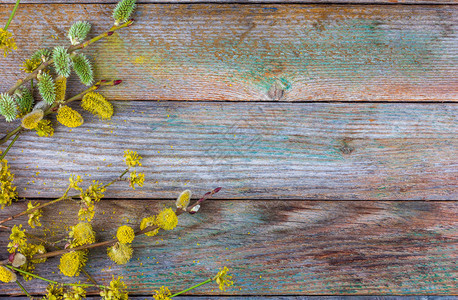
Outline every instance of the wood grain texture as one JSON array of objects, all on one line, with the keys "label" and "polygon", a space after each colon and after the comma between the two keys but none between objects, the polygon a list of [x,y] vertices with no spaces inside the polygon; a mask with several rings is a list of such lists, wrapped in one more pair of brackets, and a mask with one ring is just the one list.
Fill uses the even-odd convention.
[{"label": "wood grain texture", "polygon": [[[294,3],[315,4],[319,3],[330,4],[408,4],[429,4],[433,5],[442,4],[457,4],[457,0],[210,0],[166,0],[168,1],[160,0],[137,0],[137,4],[164,3],[189,3],[193,4],[198,3],[213,3],[217,4],[222,3],[284,3]],[[26,4],[73,4],[80,3],[85,4],[89,3],[100,4],[113,4],[119,2],[115,0],[47,0],[43,1],[37,0],[21,0],[21,3]],[[16,0],[0,0],[0,4],[14,4]]]},{"label": "wood grain texture", "polygon": [[[444,202],[400,201],[396,202],[344,201],[216,201],[206,202],[198,214],[180,216],[179,227],[172,232],[162,233],[155,238],[143,236],[133,241],[134,255],[132,261],[122,266],[112,264],[107,258],[105,249],[98,249],[90,252],[87,271],[100,283],[109,281],[112,275],[122,275],[127,282],[132,294],[151,295],[152,291],[163,285],[169,286],[174,292],[206,279],[221,266],[228,266],[233,270],[236,286],[223,294],[230,295],[370,295],[375,294],[408,295],[452,295],[458,293],[456,279],[458,274],[456,269],[458,240],[457,227],[458,202]],[[135,201],[118,199],[110,201],[102,201],[97,204],[93,225],[100,240],[111,238],[116,230],[111,224],[128,224],[137,228],[141,219],[157,212],[160,207],[174,205],[174,201]],[[76,224],[77,205],[73,203],[63,203],[45,210],[43,224],[49,229],[47,236],[56,240],[65,235],[64,227]],[[47,261],[47,268],[39,266],[37,272],[56,280],[63,278],[57,271],[58,257]],[[26,202],[20,202],[0,212],[0,218],[26,209]],[[223,295],[215,286],[208,286],[190,293],[197,295]],[[16,285],[1,285],[2,295],[19,293]],[[25,284],[34,293],[41,292],[45,285],[38,281]],[[8,232],[0,231],[0,249],[6,249]],[[85,280],[84,276],[70,281]]]},{"label": "wood grain texture", "polygon": [[[88,181],[95,179],[107,182],[117,177],[125,169],[122,160],[123,150],[130,149],[138,151],[143,158],[143,167],[137,170],[146,174],[145,187],[130,191],[121,183],[112,186],[106,196],[112,198],[174,198],[180,190],[189,188],[200,194],[220,186],[224,189],[215,196],[221,199],[318,199],[355,200],[458,200],[457,129],[457,104],[399,104],[275,103],[244,103],[119,101],[114,103],[116,113],[111,121],[102,121],[84,112],[85,124],[73,130],[59,125],[53,138],[41,138],[32,132],[22,135],[8,155],[21,197],[59,197],[65,189],[71,174],[79,173]],[[4,133],[7,129],[3,122],[0,132]],[[123,85],[113,89],[123,90]]]},{"label": "wood grain texture", "polygon": [[[458,11],[455,6],[345,5],[193,4],[141,4],[135,15],[135,25],[112,36],[87,51],[94,61],[97,78],[121,78],[127,83],[122,90],[111,90],[107,94],[112,100],[214,100],[247,101],[251,100],[306,101],[456,101],[458,97],[458,65],[457,44]],[[4,90],[22,76],[18,65],[38,47],[50,47],[66,43],[66,32],[73,22],[84,18],[94,23],[93,34],[102,32],[110,26],[112,4],[81,4],[27,5],[22,6],[10,28],[18,38],[19,51],[3,61],[0,76],[8,79],[0,81],[0,90]],[[0,8],[0,18],[7,18],[11,7],[3,4]],[[72,83],[78,87],[73,76]]]}]

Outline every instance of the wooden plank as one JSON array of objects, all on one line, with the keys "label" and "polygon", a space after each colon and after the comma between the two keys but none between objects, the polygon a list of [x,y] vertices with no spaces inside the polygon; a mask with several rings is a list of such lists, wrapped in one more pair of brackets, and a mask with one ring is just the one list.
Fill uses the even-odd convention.
[{"label": "wooden plank", "polygon": [[[137,0],[137,4],[142,4],[157,3],[161,4],[166,3],[190,3],[194,4],[199,3],[213,3],[217,4],[222,3],[289,3],[297,4],[295,3],[314,4],[320,3],[329,4],[355,4],[353,3],[362,4],[424,4],[434,5],[441,4],[457,4],[456,0],[210,0],[212,1],[204,0],[170,0],[166,1],[160,0]],[[119,2],[116,0],[47,0],[43,1],[37,0],[21,0],[21,4],[71,4],[80,3],[85,4],[89,3],[102,4],[113,4]],[[14,4],[16,0],[0,0],[0,4]]]},{"label": "wooden plank", "polygon": [[[456,279],[458,274],[456,269],[458,240],[457,227],[458,202],[387,201],[216,201],[206,202],[199,214],[180,216],[179,227],[172,232],[162,233],[156,238],[142,236],[135,240],[133,260],[124,266],[114,265],[108,260],[105,249],[94,250],[89,256],[88,271],[99,283],[107,283],[113,275],[122,275],[127,282],[132,294],[151,295],[152,291],[163,285],[177,291],[206,279],[221,266],[228,266],[233,270],[236,287],[227,290],[226,295],[442,295],[453,295],[458,293]],[[141,219],[157,212],[160,207],[173,205],[174,201],[153,201],[112,200],[99,202],[96,206],[96,215],[93,225],[100,240],[111,238],[116,230],[111,224],[127,224],[137,227]],[[65,235],[65,227],[77,223],[77,203],[63,203],[45,210],[43,225],[52,229],[46,234],[56,240]],[[57,267],[59,259],[55,257],[37,268],[37,272],[55,280],[61,280]],[[0,218],[16,213],[26,208],[26,202],[20,202],[0,212]],[[207,286],[189,293],[199,295],[223,295],[215,286]],[[46,285],[38,281],[24,284],[33,293],[40,293]],[[1,286],[3,295],[19,293],[18,287],[11,284]],[[0,231],[0,248],[5,250],[9,232]],[[69,281],[85,281],[84,276]],[[6,258],[3,251],[0,258]]]},{"label": "wooden plank", "polygon": [[[272,101],[456,101],[458,97],[458,65],[457,44],[458,10],[453,6],[357,5],[330,5],[208,4],[183,5],[165,4],[142,4],[135,15],[136,25],[116,34],[87,51],[95,61],[97,79],[118,77],[126,81],[124,89],[106,92],[110,98],[116,100],[219,100],[242,101],[249,100]],[[94,22],[94,34],[102,32],[110,25],[112,5],[94,4],[23,5],[10,28],[18,38],[19,51],[2,62],[1,77],[8,79],[0,81],[0,90],[4,90],[21,77],[18,65],[38,47],[52,47],[66,42],[66,31],[75,20],[88,19]],[[0,6],[0,18],[6,19],[12,6]],[[73,77],[71,82],[79,88]]]},{"label": "wooden plank", "polygon": [[[248,103],[176,102],[120,101],[114,103],[116,113],[112,120],[103,122],[84,112],[85,124],[73,130],[59,125],[53,138],[40,138],[34,133],[27,133],[20,137],[8,155],[21,197],[59,197],[66,188],[70,174],[80,173],[87,180],[99,179],[106,183],[117,177],[125,167],[122,161],[123,150],[130,149],[138,151],[143,158],[143,167],[138,170],[146,174],[145,187],[128,192],[125,184],[114,184],[106,196],[112,198],[176,198],[178,190],[189,188],[200,194],[220,186],[224,189],[215,196],[221,199],[326,199],[349,200],[458,200],[457,129],[457,104],[281,103]],[[3,122],[0,132],[5,133],[6,129]]]},{"label": "wooden plank", "polygon": [[[224,300],[238,300],[242,299],[247,300],[274,299],[283,300],[456,300],[456,296],[224,296]],[[222,296],[213,296],[209,295],[207,296],[179,296],[181,300],[211,300],[222,299]],[[134,300],[152,300],[155,299],[151,296],[130,296],[129,294],[129,299]],[[26,297],[21,297],[19,296],[14,298],[14,300],[30,300]],[[100,299],[100,297],[96,296],[88,296],[87,299]],[[5,298],[0,296],[1,299]]]}]

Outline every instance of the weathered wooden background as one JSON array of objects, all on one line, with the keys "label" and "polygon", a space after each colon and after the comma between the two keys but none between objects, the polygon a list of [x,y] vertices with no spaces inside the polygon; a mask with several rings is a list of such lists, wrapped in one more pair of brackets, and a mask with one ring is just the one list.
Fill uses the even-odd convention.
[{"label": "weathered wooden background", "polygon": [[[114,102],[116,114],[111,121],[99,121],[84,112],[85,125],[71,130],[58,125],[53,138],[40,138],[31,133],[22,135],[8,155],[21,200],[0,212],[0,219],[25,209],[27,200],[45,201],[61,196],[71,174],[81,174],[86,181],[109,181],[123,171],[122,153],[126,149],[137,150],[144,158],[143,169],[147,179],[143,188],[129,190],[126,183],[115,183],[106,194],[107,199],[98,204],[94,225],[100,241],[113,237],[116,222],[138,227],[140,220],[172,202],[183,189],[192,189],[196,198],[218,186],[224,189],[195,216],[181,216],[178,230],[154,238],[142,237],[135,240],[133,261],[121,266],[110,263],[105,248],[91,251],[87,270],[99,283],[107,283],[113,274],[125,276],[132,296],[151,298],[153,290],[165,284],[174,292],[204,280],[222,265],[232,268],[236,285],[224,293],[211,285],[188,293],[197,296],[262,296],[287,297],[318,295],[457,295],[458,196],[457,123],[458,74],[458,12],[455,0],[427,0],[256,1],[177,1],[139,1],[134,25],[84,50],[94,60],[97,79],[124,79],[123,85],[100,91]],[[0,62],[0,92],[23,76],[18,66],[37,48],[65,44],[68,27],[77,20],[91,20],[93,36],[109,28],[114,1],[43,1],[24,0],[10,28],[17,38],[19,50]],[[64,236],[67,228],[77,223],[77,207],[69,202],[45,210],[43,224],[51,229],[43,233],[40,228],[31,231],[55,239]],[[36,271],[54,280],[67,280],[58,273],[58,257]],[[0,0],[0,24],[8,17],[14,0]],[[16,285],[0,285],[1,296],[8,297],[22,293]],[[40,294],[47,285],[35,281],[23,283],[31,293]],[[5,258],[9,231],[0,230],[1,259]],[[69,95],[84,89],[72,76]],[[0,123],[0,134],[18,125]],[[18,219],[7,226],[25,222]]]}]

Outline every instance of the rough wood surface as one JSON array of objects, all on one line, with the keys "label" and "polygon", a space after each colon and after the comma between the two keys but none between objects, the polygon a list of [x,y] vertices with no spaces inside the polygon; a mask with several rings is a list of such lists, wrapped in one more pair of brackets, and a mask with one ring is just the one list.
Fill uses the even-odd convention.
[{"label": "rough wood surface", "polygon": [[[138,151],[144,159],[140,171],[146,174],[145,186],[132,192],[120,183],[113,185],[106,197],[115,198],[174,198],[180,189],[190,188],[200,194],[219,186],[225,188],[215,196],[221,199],[290,199],[383,200],[458,200],[457,129],[457,104],[279,103],[247,103],[118,101],[114,103],[116,112],[111,121],[101,121],[87,113],[82,113],[87,122],[79,128],[70,129],[58,124],[54,138],[41,138],[31,131],[21,136],[8,155],[21,197],[59,197],[68,184],[68,176],[79,172],[87,180],[100,179],[107,182],[118,176],[125,166],[122,160],[123,150],[130,149]],[[6,127],[0,125],[0,133],[6,132]]]},{"label": "rough wood surface", "polygon": [[[213,3],[217,4],[222,3],[286,3],[308,3],[315,4],[319,3],[330,4],[351,4],[355,3],[362,4],[424,4],[430,4],[434,5],[439,4],[456,4],[457,0],[165,0],[137,0],[137,4],[160,3],[160,4],[167,3]],[[47,0],[43,1],[37,0],[21,0],[21,3],[36,4],[71,4],[80,3],[85,4],[89,3],[104,4],[113,4],[119,2],[116,0]],[[0,0],[0,4],[14,4],[17,0]]]},{"label": "rough wood surface", "polygon": [[[97,79],[119,77],[127,82],[124,88],[106,92],[111,99],[122,100],[217,100],[341,101],[456,101],[458,97],[457,25],[458,11],[455,6],[343,5],[194,4],[141,4],[135,15],[136,25],[115,34],[87,51],[94,60]],[[81,4],[27,5],[22,6],[10,28],[18,38],[19,51],[2,61],[1,76],[0,90],[4,90],[22,76],[18,65],[38,47],[50,47],[67,42],[66,33],[70,25],[77,20],[87,19],[94,23],[93,34],[102,32],[110,26],[112,4]],[[0,19],[7,19],[11,5],[2,5],[0,9]]]},{"label": "rough wood surface", "polygon": [[[123,275],[133,294],[150,295],[153,290],[163,285],[169,286],[174,292],[204,280],[222,266],[230,266],[235,276],[236,287],[228,290],[225,295],[366,295],[376,294],[407,295],[452,295],[458,293],[456,281],[457,276],[458,244],[457,224],[458,204],[454,202],[399,201],[395,202],[372,201],[222,201],[216,200],[205,203],[198,215],[180,215],[179,227],[172,232],[162,233],[156,238],[142,236],[134,241],[134,255],[132,261],[122,266],[112,264],[107,258],[105,249],[94,250],[89,256],[88,271],[99,283],[110,281],[112,275]],[[111,224],[129,224],[136,227],[142,218],[157,212],[161,207],[174,205],[174,201],[135,201],[119,199],[115,201],[102,201],[97,204],[96,215],[93,225],[101,241],[112,237],[116,230]],[[73,203],[64,203],[45,210],[43,225],[52,228],[47,233],[48,237],[57,240],[64,235],[64,227],[75,225],[78,206]],[[57,269],[58,257],[47,262],[47,268],[39,267],[36,272],[57,280],[62,278]],[[20,202],[0,212],[0,218],[26,209],[26,202]],[[189,293],[199,295],[222,295],[215,286],[207,286]],[[2,294],[14,294],[19,292],[17,285],[1,285]],[[38,281],[25,284],[34,293],[41,292],[45,285]],[[2,230],[0,234],[0,249],[5,249],[9,232]],[[75,280],[86,280],[81,277]]]}]

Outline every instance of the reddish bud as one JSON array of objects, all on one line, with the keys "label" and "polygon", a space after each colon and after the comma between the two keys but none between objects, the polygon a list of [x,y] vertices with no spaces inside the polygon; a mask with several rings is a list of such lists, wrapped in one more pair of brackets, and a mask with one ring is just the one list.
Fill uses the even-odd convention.
[{"label": "reddish bud", "polygon": [[114,34],[114,31],[109,31],[107,34],[107,36],[110,36]]},{"label": "reddish bud", "polygon": [[114,86],[121,84],[122,82],[122,80],[115,80],[113,85],[116,85]]}]

